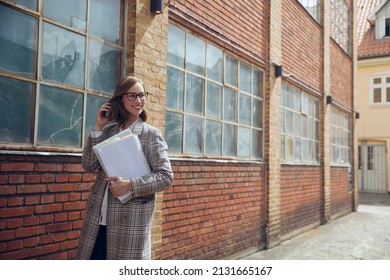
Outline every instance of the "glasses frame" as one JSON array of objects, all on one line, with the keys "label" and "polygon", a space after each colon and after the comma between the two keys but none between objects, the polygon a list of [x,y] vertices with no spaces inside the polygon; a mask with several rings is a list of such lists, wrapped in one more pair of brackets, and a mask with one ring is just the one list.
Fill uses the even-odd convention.
[{"label": "glasses frame", "polygon": [[[147,98],[149,94],[148,92],[142,92],[138,93],[132,92],[128,92],[124,93],[129,101],[133,101],[137,100],[138,97],[140,101],[145,101]],[[129,95],[135,95],[135,98],[133,99],[130,98]],[[144,95],[144,96],[142,99],[140,95]]]}]

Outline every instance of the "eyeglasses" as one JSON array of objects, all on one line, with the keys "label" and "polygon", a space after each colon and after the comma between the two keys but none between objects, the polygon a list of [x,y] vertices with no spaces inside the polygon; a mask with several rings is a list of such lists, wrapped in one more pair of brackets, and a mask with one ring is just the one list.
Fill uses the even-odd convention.
[{"label": "eyeglasses", "polygon": [[147,99],[148,93],[149,92],[141,92],[137,94],[138,93],[127,92],[129,93],[125,93],[129,101],[134,101],[138,98],[137,97],[142,101],[145,101]]}]

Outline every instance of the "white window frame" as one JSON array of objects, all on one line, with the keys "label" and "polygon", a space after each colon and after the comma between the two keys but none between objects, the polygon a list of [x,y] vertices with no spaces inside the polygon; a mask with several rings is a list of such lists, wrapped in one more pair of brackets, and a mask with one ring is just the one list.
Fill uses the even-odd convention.
[{"label": "white window frame", "polygon": [[[390,100],[386,102],[386,97],[387,91],[390,91],[390,72],[386,72],[386,73],[371,75],[370,80],[370,86],[369,103],[371,106],[386,105],[386,106],[390,105]],[[374,93],[375,89],[381,89],[381,102],[374,102]],[[374,80],[379,78],[381,79],[381,83],[380,84],[376,84],[375,85]]]},{"label": "white window frame", "polygon": [[[332,106],[331,109],[330,125],[331,153],[331,165],[338,166],[351,166],[351,147],[352,143],[351,136],[351,119],[350,115]],[[337,154],[337,159],[336,156],[336,152]]]}]

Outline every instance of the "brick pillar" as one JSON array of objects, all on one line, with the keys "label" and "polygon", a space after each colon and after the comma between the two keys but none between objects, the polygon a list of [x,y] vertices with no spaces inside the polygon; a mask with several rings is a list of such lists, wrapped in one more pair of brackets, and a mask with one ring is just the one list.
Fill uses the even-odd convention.
[{"label": "brick pillar", "polygon": [[268,78],[266,102],[265,111],[266,109],[266,142],[265,149],[266,159],[269,165],[268,172],[268,194],[267,217],[268,228],[267,247],[270,248],[280,244],[281,234],[280,183],[280,173],[281,169],[280,158],[280,111],[281,103],[280,98],[281,94],[281,77],[275,78],[274,64],[281,65],[282,59],[281,43],[282,29],[282,0],[276,0],[274,1],[269,1],[269,40],[268,44],[269,48],[269,56],[270,64],[267,72]]},{"label": "brick pillar", "polygon": [[[129,0],[128,5],[127,47],[126,58],[126,72],[139,78],[144,82],[146,89],[150,94],[147,101],[146,108],[149,114],[148,119],[148,123],[160,129],[165,136],[166,87],[167,54],[168,18],[168,8],[164,0],[164,10],[162,14],[155,14],[150,12],[150,0]],[[156,209],[153,222],[152,231],[152,259],[159,259],[162,239],[162,200],[163,194],[159,193],[156,198]]]},{"label": "brick pillar", "polygon": [[322,112],[320,120],[321,124],[321,129],[323,132],[320,136],[321,154],[323,170],[323,194],[322,223],[326,223],[329,219],[331,215],[330,186],[330,177],[331,173],[330,160],[330,121],[331,105],[326,105],[326,96],[331,95],[330,60],[330,23],[331,25],[330,16],[330,5],[329,1],[322,1],[322,7],[323,35],[324,46],[323,55],[323,76],[324,96],[321,104]]}]

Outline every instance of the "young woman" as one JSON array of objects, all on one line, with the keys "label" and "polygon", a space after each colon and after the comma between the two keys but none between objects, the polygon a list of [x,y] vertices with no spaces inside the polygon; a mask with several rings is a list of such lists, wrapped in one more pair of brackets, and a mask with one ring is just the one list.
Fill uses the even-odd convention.
[{"label": "young woman", "polygon": [[[96,181],[90,190],[83,227],[81,233],[77,254],[77,259],[150,259],[151,249],[151,225],[154,211],[155,193],[165,190],[173,184],[173,174],[167,151],[167,145],[158,129],[146,123],[147,117],[145,106],[148,94],[145,90],[144,84],[138,79],[131,76],[127,76],[117,83],[112,99],[107,103],[103,104],[97,113],[95,127],[88,139],[83,152],[82,163],[85,170],[89,172],[97,171]],[[140,142],[151,173],[145,176],[135,178],[107,177],[93,151],[93,146],[127,128],[131,129],[133,133],[139,136]],[[124,201],[119,201],[118,196],[125,197]],[[107,111],[111,112],[106,116]]]}]

